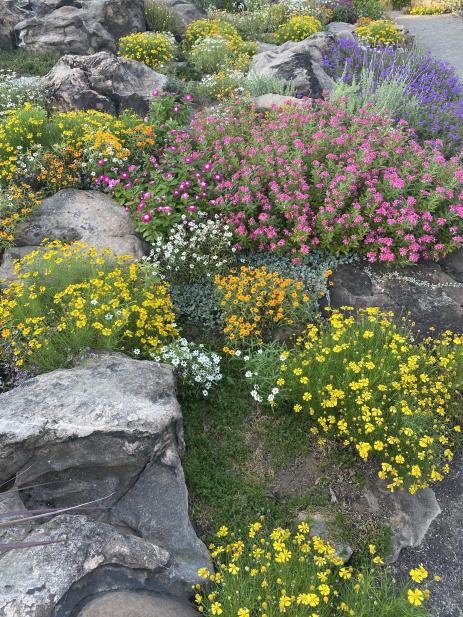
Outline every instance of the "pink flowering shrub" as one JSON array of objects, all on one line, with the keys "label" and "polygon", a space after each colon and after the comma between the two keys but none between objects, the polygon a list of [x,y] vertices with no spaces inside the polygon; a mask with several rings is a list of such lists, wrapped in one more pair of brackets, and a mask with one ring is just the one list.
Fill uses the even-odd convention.
[{"label": "pink flowering shrub", "polygon": [[185,213],[195,216],[198,211],[223,214],[234,230],[238,248],[278,251],[296,260],[316,245],[337,255],[355,252],[366,256],[370,262],[412,263],[422,259],[436,259],[459,247],[463,240],[463,168],[458,158],[447,160],[438,150],[416,144],[404,123],[398,127],[387,117],[364,112],[352,115],[325,102],[313,106],[308,102],[295,106],[286,106],[262,116],[251,107],[235,103],[215,116],[202,112],[195,117],[187,132],[172,131],[170,144],[158,160],[152,158],[149,168],[143,169],[132,167],[113,178],[100,178],[99,182],[110,186],[119,200],[134,213],[140,229],[148,240],[164,232]]}]

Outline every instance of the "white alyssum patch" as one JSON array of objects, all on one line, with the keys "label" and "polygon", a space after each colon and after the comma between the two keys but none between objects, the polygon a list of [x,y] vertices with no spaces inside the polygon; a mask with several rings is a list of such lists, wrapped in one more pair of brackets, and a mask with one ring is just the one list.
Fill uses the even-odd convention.
[{"label": "white alyssum patch", "polygon": [[160,239],[155,243],[147,260],[148,264],[163,272],[171,282],[189,282],[207,279],[211,280],[229,266],[234,254],[234,249],[232,245],[233,235],[228,225],[218,216],[212,219],[200,221],[189,220],[185,215],[181,222],[173,227],[166,239]]},{"label": "white alyssum patch", "polygon": [[208,396],[210,389],[221,380],[223,376],[220,369],[221,359],[220,355],[205,348],[203,344],[196,344],[188,341],[183,337],[161,348],[160,352],[152,355],[153,360],[169,364],[174,368],[181,379],[190,386],[195,386],[201,390],[203,396]]}]

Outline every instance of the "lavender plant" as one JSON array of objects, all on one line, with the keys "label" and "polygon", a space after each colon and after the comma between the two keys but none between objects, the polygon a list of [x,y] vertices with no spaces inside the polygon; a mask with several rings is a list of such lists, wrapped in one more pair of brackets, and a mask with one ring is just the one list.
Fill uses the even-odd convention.
[{"label": "lavender plant", "polygon": [[[339,85],[352,86],[348,95],[357,98],[358,107],[370,101],[378,107],[388,107],[392,114],[408,121],[420,141],[437,140],[446,155],[452,155],[460,153],[463,147],[463,84],[452,66],[416,49],[405,50],[389,47],[374,49],[352,40],[339,39],[324,56],[323,63],[325,69],[338,83],[338,97],[342,90]],[[380,101],[387,95],[387,105]]]}]

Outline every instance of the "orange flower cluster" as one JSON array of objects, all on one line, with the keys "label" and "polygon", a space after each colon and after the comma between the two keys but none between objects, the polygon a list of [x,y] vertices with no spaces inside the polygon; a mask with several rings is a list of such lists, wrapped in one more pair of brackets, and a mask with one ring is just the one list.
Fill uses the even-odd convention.
[{"label": "orange flower cluster", "polygon": [[[270,336],[276,327],[285,326],[292,328],[296,328],[308,318],[309,306],[309,296],[305,293],[303,283],[290,278],[283,278],[276,272],[268,271],[265,266],[253,269],[248,266],[242,266],[239,271],[233,270],[224,276],[216,275],[215,284],[220,301],[220,306],[225,318],[225,324],[224,333],[233,347],[252,344],[256,343],[260,345]],[[227,346],[223,351],[234,353]]]}]

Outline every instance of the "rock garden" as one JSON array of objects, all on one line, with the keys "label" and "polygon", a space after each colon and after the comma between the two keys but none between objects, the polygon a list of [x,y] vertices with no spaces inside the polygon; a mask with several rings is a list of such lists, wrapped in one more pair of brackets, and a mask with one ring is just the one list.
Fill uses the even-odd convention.
[{"label": "rock garden", "polygon": [[[405,0],[214,0],[0,0],[0,617],[342,617],[463,617],[463,138],[463,21],[457,0],[408,4]],[[448,43],[439,35],[449,23]]]}]

